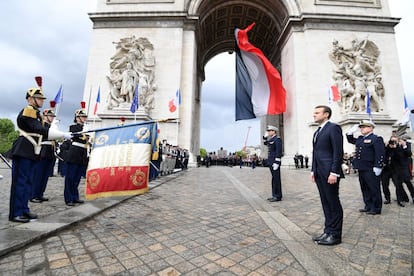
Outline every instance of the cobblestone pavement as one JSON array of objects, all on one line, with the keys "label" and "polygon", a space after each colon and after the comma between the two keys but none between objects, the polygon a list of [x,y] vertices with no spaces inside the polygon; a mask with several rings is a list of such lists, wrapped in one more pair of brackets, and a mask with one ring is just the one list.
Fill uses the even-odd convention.
[{"label": "cobblestone pavement", "polygon": [[[4,179],[0,181],[1,210],[0,243],[11,237],[25,240],[25,246],[21,245],[4,252],[0,259],[0,274],[5,275],[264,275],[413,275],[413,204],[408,204],[404,209],[395,203],[383,206],[382,215],[370,216],[357,211],[363,206],[357,176],[351,175],[341,182],[340,194],[344,212],[344,227],[342,244],[331,247],[318,246],[311,241],[312,235],[321,233],[323,224],[322,210],[316,186],[309,181],[309,170],[282,168],[283,201],[270,203],[266,200],[270,195],[270,173],[268,168],[202,167],[162,177],[152,183],[149,193],[129,198],[105,199],[87,203],[73,208],[65,206],[63,200],[63,177],[54,177],[50,179],[46,194],[52,200],[39,204],[30,203],[32,210],[40,215],[39,221],[25,224],[7,222],[9,183],[10,175],[6,169],[0,169]],[[76,220],[63,226],[58,224],[39,235],[39,225],[55,222],[64,214],[69,217],[76,212],[81,214]],[[82,212],[89,207],[93,210],[86,215]],[[11,230],[14,234],[3,235]]]}]

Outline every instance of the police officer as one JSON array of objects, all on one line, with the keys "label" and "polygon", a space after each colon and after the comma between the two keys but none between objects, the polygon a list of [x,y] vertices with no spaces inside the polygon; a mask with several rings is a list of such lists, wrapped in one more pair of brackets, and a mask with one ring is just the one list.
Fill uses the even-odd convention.
[{"label": "police officer", "polygon": [[[355,145],[355,152],[354,165],[359,173],[359,180],[365,207],[359,210],[361,212],[366,212],[367,214],[374,215],[381,214],[382,204],[382,198],[380,184],[380,177],[384,163],[385,149],[385,145],[382,137],[374,134],[373,131],[375,124],[370,120],[364,120],[358,125],[354,125],[346,134],[348,142]],[[355,138],[353,134],[357,129],[359,127],[361,134],[358,138]]]},{"label": "police officer", "polygon": [[[55,154],[56,146],[56,141],[52,140],[41,141],[40,161],[36,164],[36,168],[34,176],[33,181],[32,195],[30,201],[35,203],[39,203],[50,200],[44,196],[49,176],[53,175],[53,171],[56,160]],[[52,108],[48,109],[45,109],[42,114],[43,124],[44,127],[49,129],[51,126],[56,116]],[[55,105],[54,101],[51,101],[51,108]]]},{"label": "police officer", "polygon": [[19,137],[14,142],[11,152],[12,160],[12,180],[10,196],[10,201],[9,220],[16,222],[25,223],[32,220],[36,220],[38,216],[30,211],[28,204],[32,191],[32,183],[36,162],[38,163],[42,140],[64,138],[70,138],[71,134],[62,132],[57,129],[50,129],[42,125],[42,118],[39,110],[42,106],[45,98],[41,87],[42,81],[41,77],[35,77],[39,87],[28,89],[26,94],[27,106],[21,110],[17,117],[17,125],[19,133]]},{"label": "police officer", "polygon": [[269,125],[267,128],[267,136],[263,136],[264,144],[268,146],[268,165],[270,169],[272,176],[272,197],[267,199],[271,202],[282,201],[282,193],[281,178],[280,169],[282,153],[282,143],[281,139],[277,135],[278,128],[274,126]]},{"label": "police officer", "polygon": [[[80,135],[75,135],[72,139],[70,146],[65,155],[66,171],[65,177],[64,198],[66,205],[71,206],[75,206],[75,203],[84,203],[84,201],[80,199],[78,189],[81,177],[85,175],[88,162],[90,145],[89,140],[89,135],[84,134]],[[87,115],[85,109],[85,102],[81,102],[81,106],[82,108],[75,111],[74,124],[70,126],[70,132],[74,133],[79,132],[86,131],[86,127],[85,124],[87,119]]]}]

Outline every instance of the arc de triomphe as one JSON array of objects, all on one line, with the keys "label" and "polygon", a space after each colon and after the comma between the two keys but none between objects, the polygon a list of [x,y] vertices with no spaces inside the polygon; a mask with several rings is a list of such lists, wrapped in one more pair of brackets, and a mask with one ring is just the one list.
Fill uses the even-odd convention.
[{"label": "arc de triomphe", "polygon": [[[194,155],[199,153],[200,123],[200,97],[204,75],[204,67],[211,58],[222,52],[232,52],[234,48],[234,27],[244,28],[254,21],[257,25],[249,34],[250,41],[264,52],[270,61],[281,71],[283,82],[287,92],[287,110],[283,115],[261,118],[262,129],[269,123],[279,126],[284,142],[285,157],[299,152],[308,155],[311,151],[311,138],[315,128],[312,119],[313,108],[319,104],[328,104],[328,90],[331,85],[336,85],[343,96],[340,101],[330,103],[334,113],[332,120],[341,124],[344,130],[362,119],[367,119],[366,106],[369,98],[371,106],[373,120],[377,124],[376,133],[388,138],[401,117],[403,106],[403,89],[394,33],[394,27],[400,19],[391,17],[387,0],[161,0],[97,0],[96,11],[88,15],[93,22],[92,40],[83,100],[94,103],[100,86],[101,105],[96,115],[89,109],[89,120],[93,128],[118,125],[122,116],[131,124],[135,119],[141,120],[175,118],[179,120],[160,122],[160,134],[163,139],[187,149]],[[139,109],[134,115],[130,111],[131,102],[137,89],[139,97]],[[181,105],[174,111],[174,99],[179,88],[181,92]],[[345,143],[345,152],[352,152],[352,146]]]}]

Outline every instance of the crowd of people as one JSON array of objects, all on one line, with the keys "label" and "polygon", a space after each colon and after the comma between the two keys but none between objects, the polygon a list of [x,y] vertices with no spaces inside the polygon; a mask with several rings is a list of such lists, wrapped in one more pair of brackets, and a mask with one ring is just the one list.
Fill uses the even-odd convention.
[{"label": "crowd of people", "polygon": [[243,157],[239,155],[235,152],[228,152],[222,147],[216,151],[208,152],[204,158],[200,155],[197,156],[197,167],[204,166],[208,167],[213,166],[227,166],[231,167],[235,166],[239,166],[240,168],[245,167],[249,167],[254,168],[257,166],[263,166],[265,161],[255,153]]}]

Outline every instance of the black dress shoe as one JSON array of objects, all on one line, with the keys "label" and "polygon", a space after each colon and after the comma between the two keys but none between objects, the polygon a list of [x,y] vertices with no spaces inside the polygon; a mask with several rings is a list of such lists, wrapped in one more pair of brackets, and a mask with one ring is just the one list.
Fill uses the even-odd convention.
[{"label": "black dress shoe", "polygon": [[283,199],[279,198],[273,198],[268,201],[273,202],[281,201]]},{"label": "black dress shoe", "polygon": [[77,203],[82,204],[85,202],[82,200],[74,200],[73,203]]},{"label": "black dress shoe", "polygon": [[29,202],[38,203],[42,203],[42,199],[38,198],[34,198],[29,200],[31,201]]},{"label": "black dress shoe", "polygon": [[338,244],[342,243],[341,242],[341,238],[337,238],[332,235],[327,235],[325,238],[315,242],[319,245],[325,245],[330,246]]},{"label": "black dress shoe", "polygon": [[43,201],[49,201],[49,199],[45,197],[44,197],[39,198]]},{"label": "black dress shoe", "polygon": [[16,222],[22,223],[26,223],[30,222],[29,218],[28,218],[24,216],[17,216],[13,218],[12,217],[11,221]]},{"label": "black dress shoe", "polygon": [[368,211],[367,214],[372,215],[380,215],[381,213],[381,211]]},{"label": "black dress shoe", "polygon": [[398,205],[401,207],[405,207],[405,206],[402,202],[398,202]]},{"label": "black dress shoe", "polygon": [[325,233],[321,234],[322,235],[312,237],[312,240],[316,242],[326,238],[328,235],[327,233]]},{"label": "black dress shoe", "polygon": [[390,200],[386,200],[385,202],[384,200],[384,204],[390,204],[392,202]]},{"label": "black dress shoe", "polygon": [[66,202],[66,205],[69,206],[75,206],[75,203],[73,202]]},{"label": "black dress shoe", "polygon": [[364,209],[359,209],[359,212],[367,212],[370,210],[366,208],[362,208]]},{"label": "black dress shoe", "polygon": [[268,201],[270,201],[274,198],[267,198]]},{"label": "black dress shoe", "polygon": [[28,213],[24,213],[23,216],[27,218],[31,221],[37,220],[38,217],[37,214],[29,212]]}]

